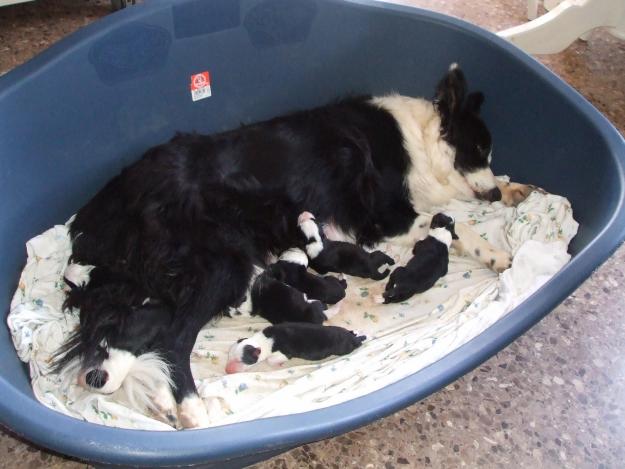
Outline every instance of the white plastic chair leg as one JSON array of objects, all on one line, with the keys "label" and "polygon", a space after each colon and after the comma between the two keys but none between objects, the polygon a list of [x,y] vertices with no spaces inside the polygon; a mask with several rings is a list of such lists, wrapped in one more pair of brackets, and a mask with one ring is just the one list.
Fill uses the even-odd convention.
[{"label": "white plastic chair leg", "polygon": [[500,36],[507,39],[527,52],[535,54],[548,54],[560,52],[566,48],[579,37],[598,27],[605,26],[616,37],[625,38],[625,0],[564,0],[548,13],[530,22],[499,32]]}]

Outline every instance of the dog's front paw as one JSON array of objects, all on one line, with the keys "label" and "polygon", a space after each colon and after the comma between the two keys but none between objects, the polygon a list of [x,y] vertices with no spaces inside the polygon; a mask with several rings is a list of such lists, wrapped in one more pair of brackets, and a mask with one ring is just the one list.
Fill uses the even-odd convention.
[{"label": "dog's front paw", "polygon": [[535,186],[517,183],[509,182],[500,184],[499,188],[502,194],[501,200],[505,205],[510,206],[515,206],[526,199],[533,191],[537,189]]},{"label": "dog's front paw", "polygon": [[498,273],[501,273],[511,267],[512,263],[512,256],[508,253],[502,250],[489,249],[480,254],[480,260],[488,267],[492,270]]}]

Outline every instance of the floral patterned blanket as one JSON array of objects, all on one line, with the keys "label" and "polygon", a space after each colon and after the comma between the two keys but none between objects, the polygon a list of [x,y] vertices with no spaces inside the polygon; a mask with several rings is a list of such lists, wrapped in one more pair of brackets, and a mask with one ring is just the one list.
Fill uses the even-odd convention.
[{"label": "floral patterned blanket", "polygon": [[[261,363],[243,374],[224,374],[228,350],[233,342],[264,328],[268,323],[259,318],[223,318],[206,326],[199,335],[192,354],[192,369],[200,395],[205,402],[213,426],[272,416],[303,412],[343,402],[374,391],[416,372],[446,355],[485,330],[527,297],[568,262],[567,246],[577,231],[569,201],[556,195],[535,192],[517,207],[506,207],[499,203],[467,202],[455,201],[439,210],[455,216],[457,222],[466,222],[492,243],[515,254],[512,267],[499,276],[471,259],[451,254],[448,274],[429,291],[400,304],[380,305],[373,298],[382,292],[386,283],[348,277],[348,290],[339,312],[328,323],[363,332],[369,339],[349,356],[330,358],[320,363],[293,359],[276,371]],[[77,386],[71,376],[53,374],[50,370],[50,356],[78,324],[77,311],[62,311],[64,282],[62,277],[71,249],[66,225],[58,225],[27,242],[28,259],[11,305],[7,321],[20,359],[29,364],[34,394],[44,405],[71,416],[110,426],[156,430],[174,430],[170,426],[134,408],[121,390],[111,395],[90,393]],[[400,266],[411,257],[410,250],[384,243],[376,247],[393,256]]]}]

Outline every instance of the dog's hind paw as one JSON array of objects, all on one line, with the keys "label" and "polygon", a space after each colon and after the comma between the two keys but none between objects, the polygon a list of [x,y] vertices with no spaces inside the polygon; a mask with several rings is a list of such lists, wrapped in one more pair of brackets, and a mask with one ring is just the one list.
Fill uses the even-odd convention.
[{"label": "dog's hind paw", "polygon": [[158,386],[152,398],[153,412],[157,418],[174,427],[178,427],[178,419],[176,402],[168,384],[163,383]]},{"label": "dog's hind paw", "polygon": [[210,423],[208,413],[203,401],[197,394],[191,394],[193,395],[186,396],[178,406],[178,410],[179,422],[182,428],[186,429],[197,428],[206,428]]}]

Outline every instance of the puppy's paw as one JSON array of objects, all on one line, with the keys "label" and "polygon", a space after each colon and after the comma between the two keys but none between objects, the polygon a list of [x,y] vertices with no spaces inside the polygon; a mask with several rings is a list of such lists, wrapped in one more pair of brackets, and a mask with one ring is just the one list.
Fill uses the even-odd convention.
[{"label": "puppy's paw", "polygon": [[384,294],[373,295],[373,302],[376,304],[381,304],[385,303],[385,299],[383,295]]},{"label": "puppy's paw", "polygon": [[349,331],[353,334],[354,346],[359,347],[367,338],[367,336],[363,333],[359,331],[355,330],[351,330],[353,331]]},{"label": "puppy's paw", "polygon": [[371,278],[375,280],[381,280],[387,277],[391,272],[389,267],[395,264],[395,260],[381,251],[375,251],[371,254],[371,258],[374,270],[371,274]]},{"label": "puppy's paw", "polygon": [[186,396],[178,406],[178,414],[180,426],[185,429],[198,428],[206,428],[210,423],[207,410],[201,398],[196,394],[191,394],[193,395]]}]

